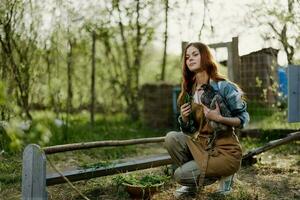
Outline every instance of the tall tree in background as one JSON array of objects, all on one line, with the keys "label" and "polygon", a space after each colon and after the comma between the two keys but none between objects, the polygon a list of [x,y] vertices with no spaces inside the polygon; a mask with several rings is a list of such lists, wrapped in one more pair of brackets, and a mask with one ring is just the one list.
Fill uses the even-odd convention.
[{"label": "tall tree in background", "polygon": [[[13,87],[16,95],[17,102],[20,106],[28,119],[32,119],[30,112],[30,104],[29,102],[31,78],[32,73],[31,72],[32,68],[38,60],[35,58],[37,51],[36,40],[37,36],[37,32],[35,28],[39,22],[38,17],[34,15],[34,6],[32,6],[31,1],[9,0],[5,0],[1,2],[0,19],[0,40],[2,52],[5,56],[6,65],[8,69],[2,72],[6,73],[10,73],[16,87]],[[33,20],[30,23],[25,20],[25,14],[30,16]],[[20,28],[25,30],[19,32]],[[25,29],[26,26],[30,27]]]},{"label": "tall tree in background", "polygon": [[90,111],[90,115],[91,123],[93,126],[95,119],[94,120],[95,105],[96,94],[95,87],[95,74],[96,68],[95,70],[96,56],[96,35],[95,31],[92,31],[91,35],[92,35],[92,59],[91,82],[91,96]]},{"label": "tall tree in background", "polygon": [[[109,11],[112,17],[115,16],[111,13],[115,13],[117,23],[117,27],[112,24],[101,33],[107,35],[109,39],[107,41],[101,40],[105,47],[108,60],[109,63],[116,63],[111,75],[111,81],[118,85],[126,103],[126,111],[132,120],[136,120],[139,119],[139,110],[138,106],[139,96],[139,84],[141,65],[145,48],[152,39],[154,30],[150,23],[154,22],[152,13],[146,20],[144,15],[142,15],[142,11],[149,6],[154,4],[150,2],[133,1],[127,2],[122,2],[118,0],[113,0],[113,10]],[[122,16],[126,16],[125,20]]]},{"label": "tall tree in background", "polygon": [[251,21],[254,27],[259,26],[262,28],[267,27],[266,29],[262,29],[262,35],[265,40],[277,40],[282,46],[286,54],[287,58],[288,64],[293,64],[294,60],[295,51],[300,49],[300,34],[299,36],[300,28],[300,5],[299,0],[286,0],[282,1],[276,1],[276,3],[270,4],[266,1],[263,1],[263,3],[257,4],[252,5],[249,17],[249,21]]},{"label": "tall tree in background", "polygon": [[73,50],[75,43],[75,41],[71,38],[69,38],[68,41],[68,45],[67,60],[67,83],[68,81],[67,88],[67,112],[70,113],[71,113],[73,106],[73,102],[72,104],[73,98],[73,62],[74,64],[73,57]]},{"label": "tall tree in background", "polygon": [[163,0],[165,8],[165,23],[164,40],[164,44],[163,57],[161,69],[162,69],[161,74],[160,80],[164,81],[165,79],[165,75],[167,56],[167,49],[168,33],[168,16],[169,4],[169,0]]},{"label": "tall tree in background", "polygon": [[50,48],[45,45],[44,52],[43,56],[46,63],[47,81],[47,86],[49,98],[49,105],[46,105],[50,107],[50,108],[54,108],[54,112],[56,109],[55,100],[52,83],[53,79],[53,76],[55,64],[53,56],[54,56],[53,51],[54,53],[54,48]]}]

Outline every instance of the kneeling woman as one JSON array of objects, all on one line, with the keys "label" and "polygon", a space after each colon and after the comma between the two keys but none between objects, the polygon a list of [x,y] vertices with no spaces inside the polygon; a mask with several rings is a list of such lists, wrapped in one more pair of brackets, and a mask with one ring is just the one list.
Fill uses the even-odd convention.
[{"label": "kneeling woman", "polygon": [[[180,111],[179,121],[181,132],[170,132],[166,135],[165,146],[177,167],[174,176],[177,182],[184,186],[176,190],[175,195],[177,197],[184,195],[194,195],[202,186],[220,179],[220,193],[230,192],[233,174],[239,170],[242,157],[242,151],[239,141],[234,132],[235,128],[243,128],[249,121],[249,115],[246,109],[246,104],[242,97],[242,91],[237,85],[227,80],[219,74],[217,65],[213,58],[208,46],[202,43],[189,43],[186,48],[183,55],[183,61],[182,70],[183,74],[182,81],[181,92],[178,98],[178,103],[180,107]],[[225,104],[230,112],[230,117],[221,116],[220,105],[216,104],[215,108],[210,108],[201,103],[204,85],[209,85],[222,97]],[[225,125],[226,129],[218,130],[212,126],[212,122]],[[186,102],[187,97],[193,97],[191,103]]]}]

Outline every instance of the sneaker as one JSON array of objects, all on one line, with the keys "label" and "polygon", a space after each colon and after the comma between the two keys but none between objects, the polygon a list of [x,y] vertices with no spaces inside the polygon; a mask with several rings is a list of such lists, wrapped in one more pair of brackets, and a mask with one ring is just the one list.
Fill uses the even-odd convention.
[{"label": "sneaker", "polygon": [[197,188],[195,187],[183,186],[179,188],[174,192],[174,195],[177,200],[178,199],[186,197],[195,197],[197,193]]},{"label": "sneaker", "polygon": [[233,183],[233,179],[234,175],[229,175],[231,176],[223,177],[220,179],[219,187],[219,190],[216,192],[219,194],[226,195],[230,193],[231,191],[231,190]]}]

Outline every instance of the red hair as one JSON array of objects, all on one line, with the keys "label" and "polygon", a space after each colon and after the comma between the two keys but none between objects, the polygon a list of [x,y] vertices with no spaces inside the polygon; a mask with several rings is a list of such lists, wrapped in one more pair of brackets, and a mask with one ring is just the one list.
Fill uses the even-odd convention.
[{"label": "red hair", "polygon": [[178,100],[178,104],[181,105],[184,103],[184,98],[186,94],[191,94],[192,92],[193,86],[195,82],[195,73],[189,70],[186,64],[186,52],[189,47],[192,46],[198,49],[200,53],[201,57],[201,68],[206,71],[210,79],[211,79],[217,82],[219,81],[226,80],[225,77],[218,72],[218,66],[212,55],[208,46],[202,43],[198,42],[193,42],[195,43],[189,43],[185,48],[182,59],[182,70],[183,78],[181,86],[181,92],[179,95]]}]

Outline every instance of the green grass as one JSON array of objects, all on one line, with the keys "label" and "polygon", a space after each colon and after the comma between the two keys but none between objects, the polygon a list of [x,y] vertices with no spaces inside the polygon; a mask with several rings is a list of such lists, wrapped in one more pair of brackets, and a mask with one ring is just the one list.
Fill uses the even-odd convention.
[{"label": "green grass", "polygon": [[166,130],[149,129],[149,128],[144,126],[141,121],[135,122],[130,121],[124,114],[119,114],[107,116],[103,115],[96,115],[95,125],[91,126],[88,112],[83,112],[79,114],[69,115],[68,120],[65,114],[61,117],[64,121],[68,121],[68,125],[64,125],[60,127],[55,126],[54,121],[54,114],[49,112],[43,113],[34,113],[34,118],[39,121],[43,121],[47,123],[51,131],[52,135],[48,145],[52,145],[64,143],[84,142],[102,140],[120,140],[127,139],[148,137],[163,136]]},{"label": "green grass", "polygon": [[271,129],[290,129],[299,130],[300,128],[300,122],[293,123],[289,123],[288,121],[287,110],[286,108],[278,108],[274,106],[268,106],[257,103],[248,103],[248,110],[250,117],[250,122],[248,128],[254,128],[266,130]]},{"label": "green grass", "polygon": [[10,155],[1,155],[0,158],[0,192],[6,188],[15,187],[20,189],[21,178],[21,174],[22,164],[20,155],[16,155],[18,154],[12,156]]}]

